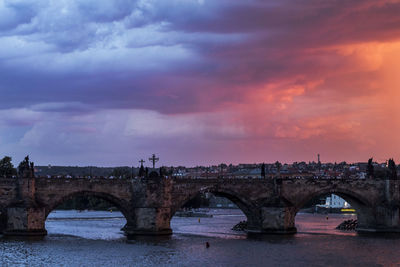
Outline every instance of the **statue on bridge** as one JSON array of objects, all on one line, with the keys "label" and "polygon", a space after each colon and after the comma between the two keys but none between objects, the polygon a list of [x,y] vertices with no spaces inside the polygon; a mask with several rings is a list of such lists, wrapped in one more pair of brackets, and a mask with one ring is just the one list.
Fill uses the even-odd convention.
[{"label": "statue on bridge", "polygon": [[18,167],[18,175],[23,178],[34,178],[34,163],[29,161],[29,155],[27,155],[24,160],[24,161],[21,162]]},{"label": "statue on bridge", "polygon": [[149,161],[151,161],[153,166],[153,169],[155,169],[155,164],[158,160],[159,162],[159,158],[155,156],[157,155],[153,154],[151,158],[149,158]]},{"label": "statue on bridge", "polygon": [[139,177],[143,177],[145,174],[145,170],[143,164],[145,162],[142,158],[139,162],[141,164],[139,170]]}]

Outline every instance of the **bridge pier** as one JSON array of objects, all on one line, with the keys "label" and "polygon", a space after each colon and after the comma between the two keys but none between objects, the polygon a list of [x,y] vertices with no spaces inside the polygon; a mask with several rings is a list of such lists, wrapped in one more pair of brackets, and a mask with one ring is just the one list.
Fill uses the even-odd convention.
[{"label": "bridge pier", "polygon": [[170,218],[171,208],[134,208],[134,215],[132,219],[127,219],[127,224],[121,229],[125,231],[126,235],[169,235],[173,233],[170,227]]},{"label": "bridge pier", "polygon": [[374,208],[368,213],[358,213],[358,226],[356,231],[360,233],[400,233],[400,208],[396,205],[386,206],[379,206]]},{"label": "bridge pier", "polygon": [[297,231],[295,225],[295,215],[296,213],[294,207],[262,207],[257,213],[259,214],[258,218],[248,218],[248,227],[247,232],[251,234],[295,234]]},{"label": "bridge pier", "polygon": [[6,210],[0,210],[0,234],[1,234],[5,231],[7,223],[7,221]]},{"label": "bridge pier", "polygon": [[33,207],[15,206],[7,208],[7,218],[6,227],[2,234],[9,236],[43,236],[47,234],[45,227],[45,208],[37,207]]},{"label": "bridge pier", "polygon": [[7,236],[42,236],[47,234],[45,227],[45,221],[46,217],[45,208],[38,206],[35,200],[35,194],[36,190],[35,179],[32,177],[27,177],[25,178],[18,178],[16,181],[15,193],[16,191],[16,198],[14,202],[6,208],[6,225],[3,234]]}]

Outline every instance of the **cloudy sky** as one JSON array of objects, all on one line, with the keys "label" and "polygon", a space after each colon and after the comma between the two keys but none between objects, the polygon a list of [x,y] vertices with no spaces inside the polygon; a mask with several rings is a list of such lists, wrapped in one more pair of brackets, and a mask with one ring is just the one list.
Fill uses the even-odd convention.
[{"label": "cloudy sky", "polygon": [[235,0],[112,0],[0,0],[0,156],[11,155],[16,165],[28,153],[36,164],[71,165],[138,165],[138,160],[156,153],[163,165],[260,162],[316,160],[317,152],[323,161],[365,161],[372,156],[379,161],[392,157],[400,161],[400,2],[391,0],[338,1],[308,0],[287,1]]}]

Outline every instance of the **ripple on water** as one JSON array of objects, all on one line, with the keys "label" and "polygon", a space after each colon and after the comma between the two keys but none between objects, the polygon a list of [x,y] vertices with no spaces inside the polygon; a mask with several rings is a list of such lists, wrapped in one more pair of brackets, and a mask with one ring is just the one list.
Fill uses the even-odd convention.
[{"label": "ripple on water", "polygon": [[[175,234],[167,237],[138,237],[129,241],[119,229],[126,223],[123,218],[79,220],[73,219],[50,220],[45,223],[49,234],[43,240],[13,240],[3,238],[0,242],[0,266],[18,265],[25,266],[175,266],[303,266],[352,266],[356,265],[375,266],[391,266],[400,265],[400,255],[398,251],[400,240],[399,236],[360,236],[354,233],[343,233],[333,229],[344,217],[330,215],[328,220],[323,216],[307,214],[299,214],[296,221],[300,234],[288,236],[269,235],[249,238],[244,234],[232,233],[231,227],[243,218],[234,214],[223,214],[226,210],[211,218],[202,218],[200,224],[196,218],[174,218],[171,224]],[[105,214],[91,212],[79,215],[71,213],[71,217],[91,215],[101,217]],[[69,215],[66,213],[58,213],[59,217]],[[210,248],[206,248],[205,242],[210,243]]]}]

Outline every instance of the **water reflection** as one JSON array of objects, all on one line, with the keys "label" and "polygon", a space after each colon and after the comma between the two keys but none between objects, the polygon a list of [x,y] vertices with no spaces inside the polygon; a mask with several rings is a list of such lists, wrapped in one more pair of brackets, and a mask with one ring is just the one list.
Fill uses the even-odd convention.
[{"label": "water reflection", "polygon": [[317,214],[303,213],[299,213],[296,217],[296,224],[298,235],[307,234],[336,235],[348,235],[352,236],[356,235],[356,231],[345,231],[337,230],[336,227],[345,220],[354,219],[358,217],[354,214]]},{"label": "water reflection", "polygon": [[[151,237],[139,236],[129,240],[120,229],[125,225],[125,219],[117,213],[60,211],[50,215],[45,224],[49,234],[42,240],[30,240],[1,239],[0,244],[0,266],[18,265],[23,266],[132,266],[211,266],[322,266],[352,266],[356,265],[375,266],[394,266],[400,264],[400,255],[396,252],[400,246],[400,238],[392,236],[360,236],[352,232],[344,232],[333,229],[343,220],[349,219],[348,215],[330,215],[326,221],[326,215],[298,214],[296,220],[298,234],[289,236],[267,235],[252,237],[231,230],[232,226],[245,218],[235,211],[223,210],[215,210],[213,218],[202,218],[200,224],[196,218],[173,218],[171,224],[174,231],[173,236]],[[206,241],[211,245],[208,249],[205,245]]]},{"label": "water reflection", "polygon": [[123,215],[119,212],[95,211],[85,211],[81,212],[75,211],[56,211],[51,213],[50,213],[46,221],[46,228],[49,236],[57,234],[75,236],[88,239],[96,239],[109,240],[125,238],[124,233],[121,229],[126,223],[126,220]]}]

